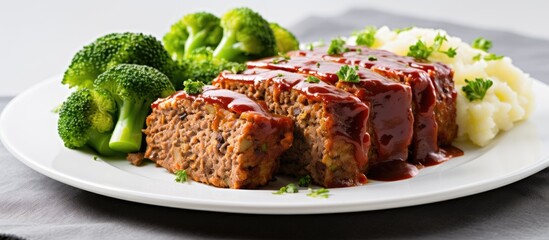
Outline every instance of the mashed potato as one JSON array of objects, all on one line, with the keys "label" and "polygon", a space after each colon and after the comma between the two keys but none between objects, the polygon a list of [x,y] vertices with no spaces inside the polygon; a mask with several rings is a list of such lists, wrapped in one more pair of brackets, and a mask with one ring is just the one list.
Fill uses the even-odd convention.
[{"label": "mashed potato", "polygon": [[[458,91],[457,108],[457,123],[459,127],[458,139],[468,139],[480,146],[486,145],[497,135],[500,130],[510,130],[516,122],[528,118],[534,108],[534,98],[532,90],[532,80],[529,76],[513,65],[511,59],[507,57],[497,60],[487,61],[482,58],[475,62],[474,57],[478,55],[487,56],[486,52],[473,48],[459,38],[450,36],[443,30],[415,28],[397,33],[386,27],[381,27],[375,34],[376,39],[372,48],[382,49],[390,51],[400,55],[407,55],[410,46],[421,40],[431,47],[437,34],[446,35],[448,41],[445,41],[440,49],[444,51],[451,47],[457,49],[457,54],[453,59],[442,53],[434,52],[428,59],[432,61],[438,61],[449,65],[455,72],[454,78],[456,90]],[[488,90],[483,100],[468,101],[462,88],[465,84],[465,79],[472,80],[476,78],[486,78],[493,81],[493,85]],[[351,37],[347,40],[349,44],[354,44],[355,39]]]}]

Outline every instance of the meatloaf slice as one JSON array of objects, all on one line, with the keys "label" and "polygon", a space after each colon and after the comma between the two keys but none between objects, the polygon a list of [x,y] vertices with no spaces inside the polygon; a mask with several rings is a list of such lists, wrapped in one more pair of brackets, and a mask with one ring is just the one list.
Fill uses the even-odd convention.
[{"label": "meatloaf slice", "polygon": [[[419,81],[419,78],[424,78],[425,73],[432,84],[436,95],[436,101],[434,110],[436,122],[438,126],[437,136],[439,146],[450,145],[457,135],[456,108],[457,91],[455,90],[453,78],[454,71],[446,65],[439,62],[429,62],[415,59],[414,57],[401,56],[391,52],[383,50],[377,50],[359,46],[348,46],[349,51],[340,55],[324,55],[324,59],[337,62],[362,66],[384,75],[393,76],[403,82],[411,84],[415,81]],[[315,51],[318,52],[322,51],[322,48]]]},{"label": "meatloaf slice", "polygon": [[[408,57],[404,57],[382,50],[372,50],[367,48],[348,46],[348,52],[334,55],[327,55],[327,47],[317,48],[312,51],[296,51],[288,53],[290,58],[272,58],[248,63],[249,67],[273,69],[278,69],[314,75],[327,82],[348,90],[348,84],[341,84],[338,80],[336,73],[343,65],[352,65],[361,66],[358,72],[361,77],[367,76],[365,81],[371,81],[372,71],[384,76],[387,80],[410,86],[412,91],[412,109],[414,118],[413,137],[410,147],[410,154],[409,159],[412,163],[426,165],[433,165],[448,159],[443,149],[439,149],[439,145],[449,145],[456,136],[457,130],[456,119],[456,92],[453,86],[453,73],[445,64],[420,62]],[[371,110],[376,113],[376,106],[384,105],[374,105]]]},{"label": "meatloaf slice", "polygon": [[243,74],[222,73],[214,80],[213,84],[221,88],[229,89],[246,94],[253,99],[265,102],[271,112],[290,117],[294,122],[294,141],[292,147],[281,157],[281,173],[300,176],[309,174],[317,184],[327,187],[341,187],[358,185],[367,182],[364,172],[368,164],[368,154],[370,146],[370,137],[367,131],[369,110],[368,106],[351,94],[322,82],[312,83],[305,81],[307,76],[300,74],[281,71],[273,71],[261,69],[248,69]]},{"label": "meatloaf slice", "polygon": [[369,165],[372,167],[378,164],[391,161],[406,161],[408,157],[408,147],[411,143],[413,131],[413,118],[411,106],[411,90],[409,86],[388,79],[367,69],[359,69],[358,73],[360,78],[358,82],[346,82],[338,81],[338,77],[336,73],[344,64],[329,62],[317,59],[312,59],[308,57],[294,57],[290,59],[281,60],[277,58],[266,59],[254,62],[248,62],[249,66],[254,67],[268,69],[282,69],[294,72],[298,72],[315,76],[321,80],[353,94],[370,107],[371,113],[369,119],[369,133],[372,139],[372,143],[371,152],[369,156]]},{"label": "meatloaf slice", "polygon": [[152,112],[146,121],[147,128],[145,130],[147,146],[145,157],[152,160],[169,171],[186,170],[191,179],[218,187],[241,188],[254,188],[268,183],[272,178],[279,165],[278,157],[291,146],[293,139],[292,131],[293,127],[292,121],[287,117],[271,115],[259,104],[240,94],[231,91],[210,86],[205,86],[201,94],[191,95],[181,91],[167,98],[160,99],[152,105]]}]

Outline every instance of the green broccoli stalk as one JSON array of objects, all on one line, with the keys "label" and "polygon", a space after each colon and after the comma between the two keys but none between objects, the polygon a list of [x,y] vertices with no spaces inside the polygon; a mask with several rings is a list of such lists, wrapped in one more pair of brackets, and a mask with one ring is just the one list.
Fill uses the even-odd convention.
[{"label": "green broccoli stalk", "polygon": [[186,25],[189,36],[186,41],[185,45],[184,58],[189,57],[193,52],[193,51],[202,47],[214,47],[218,45],[222,38],[223,30],[220,25],[220,19],[214,15],[209,13],[203,12],[199,12],[197,13],[189,14],[183,17],[182,21]]},{"label": "green broccoli stalk", "polygon": [[117,104],[119,111],[119,115],[109,143],[109,147],[117,151],[128,153],[137,151],[141,148],[142,130],[146,117],[150,110],[151,103],[160,97],[165,97],[171,94],[175,91],[168,78],[159,71],[151,67],[141,65],[129,64],[121,64],[108,70],[99,76],[94,83],[94,87],[98,88],[102,88],[111,93]]},{"label": "green broccoli stalk", "polygon": [[153,67],[168,76],[175,86],[181,83],[180,72],[175,63],[170,57],[162,45],[162,43],[152,36],[139,33],[112,33],[99,38],[75,54],[69,67],[65,73],[62,82],[70,87],[84,87],[91,88],[95,79],[102,73],[115,66],[122,63],[146,65]]},{"label": "green broccoli stalk", "polygon": [[269,24],[262,16],[248,8],[236,8],[223,15],[220,22],[223,29],[223,37],[213,53],[214,58],[223,59],[234,62],[243,62],[247,60],[251,60],[275,55],[276,51],[276,41],[273,32],[269,26]]},{"label": "green broccoli stalk", "polygon": [[272,30],[274,34],[276,42],[276,52],[281,53],[286,53],[286,52],[299,49],[299,42],[293,33],[282,27],[279,24],[275,23],[270,23],[270,27]]},{"label": "green broccoli stalk", "polygon": [[102,89],[95,89],[81,88],[70,95],[62,105],[59,112],[58,129],[58,133],[66,147],[73,149],[89,146],[101,155],[106,156],[116,155],[116,152],[109,147],[109,143],[114,125],[114,119],[117,108],[115,101],[109,93]]}]

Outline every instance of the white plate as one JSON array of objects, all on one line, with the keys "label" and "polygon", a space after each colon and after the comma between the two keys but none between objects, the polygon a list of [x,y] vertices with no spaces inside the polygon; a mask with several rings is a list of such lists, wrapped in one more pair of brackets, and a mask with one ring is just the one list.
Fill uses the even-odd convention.
[{"label": "white plate", "polygon": [[[307,197],[308,189],[302,188],[298,194],[273,195],[273,191],[293,179],[281,178],[262,190],[241,190],[219,189],[195,182],[183,183],[174,183],[174,176],[163,169],[150,164],[140,167],[131,166],[126,160],[94,160],[93,154],[66,149],[57,135],[57,115],[52,112],[70,93],[60,82],[60,76],[45,81],[20,94],[8,104],[0,117],[0,136],[3,143],[9,151],[26,165],[47,176],[72,186],[106,196],[142,203],[180,208],[226,212],[274,214],[304,214],[346,212],[402,207],[435,202],[470,195],[500,187],[531,175],[549,166],[549,126],[546,122],[549,117],[549,104],[539,104],[532,117],[527,121],[520,123],[510,131],[502,134],[490,145],[481,149],[465,144],[456,144],[465,151],[465,155],[436,166],[422,169],[416,177],[407,180],[392,182],[371,182],[365,186],[335,189],[330,189],[330,197],[325,199]],[[534,87],[538,103],[549,103],[549,87],[535,80]]]}]

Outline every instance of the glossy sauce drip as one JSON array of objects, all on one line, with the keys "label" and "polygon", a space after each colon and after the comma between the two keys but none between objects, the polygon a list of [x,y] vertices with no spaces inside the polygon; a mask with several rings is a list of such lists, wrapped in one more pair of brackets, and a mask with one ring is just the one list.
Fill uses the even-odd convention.
[{"label": "glossy sauce drip", "polygon": [[402,161],[390,161],[371,166],[368,171],[367,175],[369,179],[383,181],[394,181],[406,179],[413,177],[419,172],[418,167],[412,164]]},{"label": "glossy sauce drip", "polygon": [[253,62],[248,62],[249,66],[267,69],[276,69],[306,74],[315,76],[323,81],[344,89],[352,93],[370,106],[371,116],[370,123],[373,134],[371,137],[376,149],[376,156],[370,159],[370,164],[375,164],[379,162],[398,160],[405,161],[408,157],[408,146],[412,143],[413,125],[413,118],[410,106],[411,102],[411,90],[408,86],[388,80],[384,77],[372,71],[362,67],[357,70],[360,79],[359,83],[338,82],[337,71],[345,64],[334,62],[326,61],[322,59],[302,56],[304,52],[298,52],[289,59],[273,61],[273,59],[269,59]]},{"label": "glossy sauce drip", "polygon": [[[455,99],[457,93],[453,87],[453,71],[444,64],[437,63],[421,62],[409,57],[402,57],[390,52],[359,47],[350,47],[350,51],[339,55],[326,55],[326,48],[318,48],[313,51],[296,51],[288,53],[292,58],[285,60],[278,58],[275,65],[272,58],[248,63],[249,68],[277,69],[306,74],[315,76],[328,83],[340,86],[336,73],[343,64],[361,66],[357,72],[361,79],[360,83],[365,89],[350,91],[361,99],[368,99],[371,103],[371,109],[374,120],[383,116],[380,106],[385,105],[380,89],[388,89],[389,84],[379,77],[378,73],[391,79],[387,81],[407,83],[413,90],[413,97],[416,103],[415,108],[415,125],[414,138],[410,160],[418,166],[397,159],[385,157],[385,161],[371,162],[368,177],[372,179],[388,181],[400,180],[412,177],[416,174],[418,167],[436,165],[454,157],[460,156],[464,153],[455,147],[447,146],[439,148],[437,138],[437,123],[434,118],[433,111],[437,106],[437,102],[445,99]],[[381,147],[388,137],[380,137],[379,132],[375,132],[373,136]],[[391,136],[399,135],[394,131]],[[376,89],[375,85],[384,87]],[[386,121],[392,117],[386,117]],[[373,70],[368,71],[362,68]]]},{"label": "glossy sauce drip", "polygon": [[[263,60],[265,67],[277,67],[281,65],[288,65],[292,66],[299,71],[303,71],[309,67],[304,66],[300,63],[305,59],[310,62],[316,61],[318,68],[317,76],[333,76],[342,65],[353,65],[361,67],[357,72],[361,78],[370,79],[375,78],[376,74],[363,69],[370,69],[375,72],[383,75],[394,81],[405,83],[411,87],[415,104],[414,128],[410,159],[413,163],[426,164],[430,164],[436,162],[444,161],[444,154],[439,150],[437,137],[438,127],[435,117],[434,112],[437,102],[437,94],[435,82],[429,75],[435,73],[438,65],[427,63],[420,63],[409,57],[403,57],[387,51],[381,50],[374,50],[362,47],[355,47],[349,46],[349,51],[342,54],[332,55],[327,54],[327,47],[316,48],[314,51],[296,51],[288,54],[292,57],[287,61],[281,61],[277,64],[273,64],[269,59]],[[322,81],[333,82],[333,79],[321,78]],[[286,66],[286,70],[291,68]],[[334,80],[337,81],[337,75]],[[373,111],[376,111],[375,106]]]},{"label": "glossy sauce drip", "polygon": [[412,143],[412,162],[417,164],[428,165],[432,165],[446,160],[444,153],[438,148],[438,126],[434,114],[434,110],[437,105],[437,100],[441,98],[441,88],[438,84],[439,80],[432,77],[437,71],[436,66],[441,64],[422,63],[412,58],[400,56],[390,52],[359,47],[353,48],[351,46],[350,51],[339,56],[337,55],[329,56],[316,51],[315,55],[325,60],[360,66],[371,69],[384,75],[394,79],[398,79],[412,87],[415,101],[415,123],[414,139]]},{"label": "glossy sauce drip", "polygon": [[[330,124],[331,135],[335,138],[340,138],[349,143],[355,145],[355,158],[359,167],[362,168],[367,164],[367,152],[370,142],[369,136],[366,130],[369,111],[368,106],[352,95],[323,82],[315,83],[309,83],[305,81],[306,76],[299,74],[289,72],[263,69],[249,69],[241,74],[222,73],[216,80],[221,82],[234,81],[244,82],[250,84],[258,84],[264,81],[273,81],[274,95],[281,91],[298,91],[309,99],[315,101],[322,101],[329,114],[328,124]],[[357,182],[363,182],[366,178],[362,178],[363,180],[358,179]]]},{"label": "glossy sauce drip", "polygon": [[[429,62],[405,56],[399,56],[393,53],[383,50],[376,50],[358,46],[349,46],[350,51],[339,55],[327,55],[320,49],[308,53],[330,61],[335,61],[360,65],[371,69],[384,75],[391,75],[417,82],[430,80],[436,99],[435,110],[438,114],[446,116],[455,116],[456,108],[457,91],[454,87],[453,76],[453,71],[447,65],[437,62]],[[449,145],[457,134],[457,124],[453,121],[446,121],[438,119],[437,128],[437,145]],[[306,55],[306,52],[302,52],[295,55],[301,56]],[[418,155],[427,156],[423,154],[419,153]]]},{"label": "glossy sauce drip", "polygon": [[[437,62],[429,62],[418,60],[412,57],[400,56],[394,53],[383,50],[377,50],[358,46],[349,48],[350,51],[341,55],[345,58],[360,62],[360,65],[365,67],[371,69],[381,66],[385,66],[388,68],[402,71],[408,69],[404,74],[412,72],[425,72],[434,86],[439,99],[446,98],[454,98],[457,96],[457,92],[453,87],[453,72],[447,65]],[[325,54],[324,58],[329,58],[331,57]],[[375,59],[369,58],[374,55]]]},{"label": "glossy sauce drip", "polygon": [[442,146],[439,152],[440,156],[436,161],[427,161],[416,166],[412,164],[400,161],[391,161],[371,166],[369,170],[367,175],[369,179],[383,181],[394,181],[401,180],[413,177],[418,173],[418,169],[427,166],[431,166],[439,164],[444,162],[452,158],[461,156],[464,154],[463,151],[453,146]]}]

